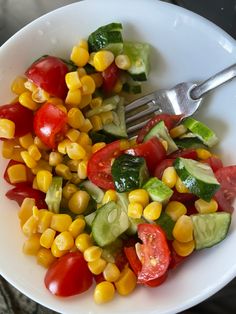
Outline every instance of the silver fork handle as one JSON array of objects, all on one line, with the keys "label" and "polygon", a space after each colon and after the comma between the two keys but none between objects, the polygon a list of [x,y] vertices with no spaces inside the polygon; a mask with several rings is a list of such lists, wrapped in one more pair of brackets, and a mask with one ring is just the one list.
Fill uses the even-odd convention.
[{"label": "silver fork handle", "polygon": [[199,99],[203,96],[210,91],[223,84],[231,80],[235,77],[236,77],[236,64],[233,64],[233,65],[223,70],[211,77],[207,80],[193,88],[190,93],[191,98],[196,99],[194,100]]}]

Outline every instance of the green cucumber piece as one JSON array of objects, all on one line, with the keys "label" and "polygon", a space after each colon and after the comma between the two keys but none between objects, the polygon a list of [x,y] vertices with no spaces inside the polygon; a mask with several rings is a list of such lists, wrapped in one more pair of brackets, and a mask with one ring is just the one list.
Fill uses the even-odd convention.
[{"label": "green cucumber piece", "polygon": [[104,196],[104,194],[103,190],[89,180],[88,180],[81,182],[80,187],[85,190],[86,190],[93,200],[97,203],[101,203]]},{"label": "green cucumber piece", "polygon": [[171,220],[173,219],[165,212],[163,210],[159,218],[155,221],[157,225],[159,225],[164,231],[168,240],[173,240],[173,237],[172,232],[175,225],[175,221]]},{"label": "green cucumber piece", "polygon": [[181,158],[183,157],[177,157],[173,164],[178,175],[182,181],[184,185],[188,188],[190,192],[196,195],[204,200],[209,202],[217,190],[219,189],[220,185],[216,178],[212,169],[208,164],[199,162],[191,159]]},{"label": "green cucumber piece", "polygon": [[218,141],[218,139],[216,135],[213,130],[212,130],[204,124],[190,117],[188,117],[182,122],[184,126],[188,129],[200,139],[203,143],[209,147],[211,147],[215,145]]},{"label": "green cucumber piece", "polygon": [[127,214],[120,207],[116,202],[110,201],[101,207],[96,211],[96,215],[92,223],[92,234],[95,241],[99,246],[103,247],[113,242],[123,233],[128,229],[129,225],[129,220]]},{"label": "green cucumber piece", "polygon": [[149,176],[147,167],[145,159],[142,157],[134,156],[127,154],[123,154],[114,160],[111,169],[112,176],[114,183],[116,191],[121,193],[123,192],[127,192],[134,189],[139,188],[145,183]]},{"label": "green cucumber piece", "polygon": [[85,114],[87,118],[89,118],[95,115],[99,115],[100,113],[112,111],[112,110],[116,109],[117,105],[118,104],[113,104],[109,103],[111,104],[107,104],[96,107],[86,112],[86,114]]},{"label": "green cucumber piece", "polygon": [[94,219],[96,215],[96,212],[95,211],[85,216],[84,217],[86,224],[90,227],[92,227],[92,224]]},{"label": "green cucumber piece", "polygon": [[110,134],[106,133],[102,130],[100,131],[91,131],[89,132],[89,136],[91,139],[93,144],[100,142],[110,143],[116,140],[117,138],[117,137]]},{"label": "green cucumber piece", "polygon": [[171,189],[160,180],[155,177],[152,177],[145,183],[143,187],[148,193],[151,199],[154,201],[163,202],[161,203],[168,201],[171,196],[172,196],[173,192]]},{"label": "green cucumber piece", "polygon": [[185,137],[185,138],[182,137],[174,140],[176,145],[181,149],[191,148],[195,149],[200,148],[206,148],[206,147],[200,139],[196,137],[188,137],[190,138]]},{"label": "green cucumber piece", "polygon": [[128,70],[128,72],[135,81],[146,81],[149,73],[150,67],[149,59],[150,51],[150,45],[145,43],[135,42],[124,42],[123,49],[123,53],[127,55],[128,55],[129,58],[131,62],[131,66]]},{"label": "green cucumber piece", "polygon": [[202,214],[195,214],[190,216],[193,222],[193,230],[194,234],[195,246],[196,250],[212,247],[214,245],[222,241],[226,236],[228,232],[230,226],[231,220],[231,214],[226,212],[216,212],[218,213]]},{"label": "green cucumber piece", "polygon": [[113,22],[102,26],[97,29],[97,31],[122,31],[122,24],[117,22]]},{"label": "green cucumber piece", "polygon": [[165,125],[164,120],[160,121],[151,128],[144,138],[144,142],[148,141],[151,138],[155,136],[167,142],[168,146],[167,154],[169,154],[177,150],[178,150],[178,148],[176,144],[172,138],[171,137],[168,130]]},{"label": "green cucumber piece", "polygon": [[123,86],[122,90],[125,92],[132,94],[137,94],[142,93],[142,88],[139,82],[139,84],[135,83],[137,84],[131,84],[127,82],[123,84]]},{"label": "green cucumber piece", "polygon": [[54,176],[52,179],[52,182],[46,194],[46,196],[45,201],[48,206],[49,211],[53,212],[54,213],[59,213],[60,206],[62,197],[62,188],[63,178],[58,176]]}]

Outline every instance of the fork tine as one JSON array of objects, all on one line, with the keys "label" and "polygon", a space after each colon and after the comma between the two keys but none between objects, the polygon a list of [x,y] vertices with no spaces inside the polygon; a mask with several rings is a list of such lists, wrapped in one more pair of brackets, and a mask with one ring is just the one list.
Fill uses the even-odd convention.
[{"label": "fork tine", "polygon": [[136,124],[131,126],[127,128],[127,133],[130,134],[131,134],[137,131],[147,124],[147,122],[151,119],[148,119],[144,121],[139,123],[140,124]]},{"label": "fork tine", "polygon": [[149,94],[138,99],[134,101],[127,105],[126,104],[125,111],[127,113],[131,111],[140,107],[141,106],[150,102],[154,99],[154,94],[152,93],[153,94]]},{"label": "fork tine", "polygon": [[126,122],[127,124],[131,122],[133,122],[138,119],[150,114],[153,113],[159,109],[157,107],[153,105],[154,106],[151,106],[146,110],[139,112],[127,118],[126,117]]}]

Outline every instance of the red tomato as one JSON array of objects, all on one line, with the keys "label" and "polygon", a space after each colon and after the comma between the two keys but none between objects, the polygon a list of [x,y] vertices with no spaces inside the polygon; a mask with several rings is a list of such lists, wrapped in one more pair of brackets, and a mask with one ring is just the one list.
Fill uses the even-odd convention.
[{"label": "red tomato", "polygon": [[131,148],[125,151],[125,153],[135,156],[140,156],[145,158],[148,168],[151,174],[153,173],[158,163],[165,159],[166,155],[166,150],[158,139],[158,138],[154,136],[154,137],[148,140],[148,141]]},{"label": "red tomato", "polygon": [[168,268],[170,261],[170,252],[164,231],[162,230],[160,226],[152,224],[145,223],[138,225],[138,237],[142,240],[143,244],[141,244],[140,248],[142,268],[138,275],[138,282],[142,283],[159,278],[164,275]]},{"label": "red tomato", "polygon": [[111,170],[111,165],[112,159],[119,156],[122,152],[121,148],[120,150],[121,145],[121,141],[120,140],[107,144],[107,145],[92,155],[88,162],[87,169],[88,179],[98,186],[104,189],[115,189],[115,187],[112,179]]},{"label": "red tomato", "polygon": [[45,193],[42,192],[38,190],[34,189],[29,185],[26,183],[19,183],[16,187],[10,190],[6,193],[6,196],[11,200],[13,200],[17,202],[20,207],[22,203],[25,198],[34,198],[35,200],[36,206],[40,209],[47,209],[47,206],[45,202]]},{"label": "red tomato", "polygon": [[215,172],[219,169],[223,167],[223,163],[221,159],[215,156],[212,156],[203,161],[209,164],[213,171],[214,172]]},{"label": "red tomato", "polygon": [[53,294],[58,296],[65,297],[75,295],[84,292],[90,288],[92,284],[93,280],[93,276],[88,267],[87,263],[84,259],[82,253],[78,251],[69,253],[61,257],[51,265],[47,271],[44,281],[45,285],[49,291]]},{"label": "red tomato", "polygon": [[195,149],[185,149],[181,150],[178,150],[169,155],[168,154],[168,158],[176,159],[177,157],[181,157],[191,159],[197,160],[198,158],[198,157],[197,153]]},{"label": "red tomato", "polygon": [[175,126],[181,120],[183,116],[181,115],[160,114],[159,114],[157,115],[156,115],[139,131],[137,139],[137,143],[142,143],[145,136],[153,126],[157,124],[159,121],[163,120],[165,124],[165,125],[169,130]]},{"label": "red tomato", "polygon": [[171,197],[170,200],[171,201],[176,201],[180,202],[185,203],[196,200],[197,198],[194,194],[190,193],[179,193],[176,189],[172,189],[174,192]]},{"label": "red tomato", "polygon": [[15,137],[20,137],[30,132],[32,132],[33,128],[33,111],[23,106],[18,102],[16,102],[16,103],[4,105],[0,107],[0,118],[5,118],[10,120],[14,122],[15,124]]},{"label": "red tomato", "polygon": [[[23,163],[12,160],[10,160],[8,164],[4,173],[4,177],[5,181],[12,185],[17,185],[22,183],[18,183],[12,184],[10,181],[9,176],[7,170],[8,172],[8,168],[14,165],[19,164],[25,164]],[[34,177],[31,171],[28,167],[26,167],[27,177],[27,181],[23,182],[26,183],[32,183],[34,178]]]},{"label": "red tomato", "polygon": [[163,173],[165,169],[172,166],[174,161],[174,159],[165,159],[163,160],[159,163],[157,165],[154,172],[154,176],[161,180]]},{"label": "red tomato", "polygon": [[46,145],[51,148],[55,148],[57,143],[62,135],[66,132],[67,114],[54,105],[50,103],[45,103],[36,113],[34,119],[34,129],[35,133],[42,141]]},{"label": "red tomato", "polygon": [[68,89],[65,82],[65,76],[68,71],[67,65],[60,59],[56,57],[52,56],[48,56],[41,58],[30,66],[25,73],[26,77],[30,80],[37,86],[41,88],[47,92],[51,95],[63,99],[65,99]]},{"label": "red tomato", "polygon": [[218,169],[215,173],[215,175],[217,179],[220,184],[220,188],[216,193],[214,196],[215,199],[218,203],[220,210],[226,211],[232,213],[234,209],[232,205],[233,202],[236,196],[236,166],[229,166]]},{"label": "red tomato", "polygon": [[105,279],[103,275],[103,273],[102,273],[98,275],[93,275],[94,278],[96,282],[96,284],[100,284],[98,283],[105,281]]},{"label": "red tomato", "polygon": [[103,80],[103,86],[102,84],[103,91],[107,94],[111,93],[112,92],[119,77],[120,71],[118,67],[116,65],[114,61],[106,70],[102,72]]}]

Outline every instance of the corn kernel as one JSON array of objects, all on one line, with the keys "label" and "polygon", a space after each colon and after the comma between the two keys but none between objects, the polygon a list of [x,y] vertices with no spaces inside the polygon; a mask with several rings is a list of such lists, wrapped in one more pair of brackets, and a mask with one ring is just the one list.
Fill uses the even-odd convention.
[{"label": "corn kernel", "polygon": [[91,121],[93,131],[97,131],[102,130],[103,126],[102,120],[100,116],[98,115],[92,115],[94,116],[90,117],[90,123]]},{"label": "corn kernel", "polygon": [[44,248],[40,248],[38,252],[37,253],[37,263],[42,266],[46,268],[48,268],[55,262],[56,258],[52,255],[51,250]]},{"label": "corn kernel", "polygon": [[192,240],[188,242],[183,243],[176,240],[175,239],[172,243],[172,245],[175,251],[179,256],[183,256],[184,257],[190,255],[193,251],[195,247],[195,243],[194,240]]},{"label": "corn kernel", "polygon": [[135,288],[137,283],[137,279],[135,275],[131,269],[127,267],[123,269],[119,278],[118,281],[115,282],[115,286],[117,290],[118,293],[123,296],[129,295]]},{"label": "corn kernel", "polygon": [[142,204],[141,204],[137,202],[131,202],[130,204],[129,202],[128,209],[128,216],[132,218],[137,218],[135,219],[141,218],[143,212],[143,208]]},{"label": "corn kernel", "polygon": [[37,88],[37,87],[32,81],[28,80],[24,83],[24,85],[27,90],[32,92],[36,90]]},{"label": "corn kernel", "polygon": [[77,172],[80,179],[82,180],[87,178],[87,163],[89,163],[85,160],[84,160],[80,162],[79,161],[78,168]]},{"label": "corn kernel", "polygon": [[52,182],[52,173],[47,170],[41,170],[39,171],[38,172],[36,176],[37,178],[37,183],[39,190],[40,190],[46,194]]},{"label": "corn kernel", "polygon": [[24,151],[23,148],[17,147],[15,147],[13,151],[13,153],[11,157],[12,160],[17,161],[23,163],[24,161],[21,155],[22,152]]},{"label": "corn kernel", "polygon": [[91,52],[89,56],[89,58],[88,63],[93,66],[94,66],[94,57],[96,53],[97,52]]},{"label": "corn kernel", "polygon": [[93,244],[91,237],[86,233],[82,233],[80,234],[76,237],[75,244],[78,250],[82,252],[82,253]]},{"label": "corn kernel", "polygon": [[179,217],[186,214],[187,213],[187,209],[185,205],[183,203],[176,201],[170,201],[167,205],[165,211],[172,219],[173,221],[177,221]]},{"label": "corn kernel", "polygon": [[15,123],[12,121],[8,119],[2,118],[0,118],[0,138],[8,139],[12,139],[14,138],[15,130]]},{"label": "corn kernel", "polygon": [[83,113],[77,108],[71,108],[68,113],[68,124],[75,129],[77,129],[81,127],[84,124],[85,120]]},{"label": "corn kernel", "polygon": [[83,95],[93,94],[96,88],[95,82],[94,82],[93,78],[89,75],[85,75],[81,78],[82,90]]},{"label": "corn kernel", "polygon": [[21,224],[22,227],[26,221],[32,216],[33,212],[32,210],[35,205],[35,199],[31,198],[25,198],[22,203],[20,207],[20,209],[18,213],[18,216],[20,220]]},{"label": "corn kernel", "polygon": [[51,252],[53,256],[58,258],[66,254],[67,253],[69,252],[66,250],[59,250],[59,249],[56,244],[54,240],[51,247]]},{"label": "corn kernel", "polygon": [[62,190],[62,194],[64,198],[68,200],[69,199],[70,199],[73,194],[78,190],[77,186],[74,184],[69,183],[65,185]]},{"label": "corn kernel", "polygon": [[40,104],[45,102],[49,99],[50,95],[45,91],[39,87],[37,88],[33,91],[31,96],[33,101]]},{"label": "corn kernel", "polygon": [[80,133],[77,143],[78,142],[81,146],[85,147],[87,145],[91,145],[92,143],[92,141],[87,133],[83,132]]},{"label": "corn kernel", "polygon": [[167,152],[168,149],[168,142],[165,140],[160,139],[160,141],[162,145]]},{"label": "corn kernel", "polygon": [[49,150],[49,147],[48,147],[41,141],[39,137],[36,136],[34,139],[34,144],[40,149],[45,150]]},{"label": "corn kernel", "polygon": [[34,143],[32,146],[31,144],[28,148],[29,155],[35,160],[38,161],[41,157],[42,156],[38,148]]},{"label": "corn kernel", "polygon": [[50,172],[52,172],[52,168],[46,160],[40,159],[37,164],[36,167],[35,167],[31,169],[32,173],[36,175],[40,170],[46,170]]},{"label": "corn kernel", "polygon": [[94,261],[88,262],[88,267],[89,269],[93,274],[97,275],[101,274],[104,270],[106,266],[107,262],[102,258],[99,258]]},{"label": "corn kernel", "polygon": [[111,111],[107,112],[103,112],[99,114],[100,117],[102,121],[103,126],[104,125],[109,124],[113,122],[113,115]]},{"label": "corn kernel", "polygon": [[11,87],[11,91],[16,94],[19,95],[28,90],[26,89],[24,83],[25,85],[26,79],[23,77],[17,76],[19,77],[16,77],[12,83]]},{"label": "corn kernel", "polygon": [[23,233],[27,236],[28,236],[28,237],[37,232],[37,227],[38,219],[34,216],[32,214],[32,217],[31,215],[23,225],[22,228]]},{"label": "corn kernel", "polygon": [[102,249],[100,247],[96,246],[91,246],[88,248],[83,252],[84,258],[87,262],[93,262],[97,260],[101,257],[102,253]]},{"label": "corn kernel", "polygon": [[117,194],[115,190],[110,189],[106,191],[102,200],[102,204],[105,204],[111,201],[115,201],[116,203],[117,199]]},{"label": "corn kernel", "polygon": [[177,177],[177,180],[175,186],[176,190],[180,193],[189,193],[189,191],[187,187],[186,187],[179,177]]},{"label": "corn kernel", "polygon": [[165,183],[169,188],[173,188],[175,185],[177,181],[177,177],[178,177],[174,167],[170,166],[172,167],[167,167],[163,172],[162,179],[163,183]]},{"label": "corn kernel", "polygon": [[70,182],[77,185],[80,183],[81,183],[81,179],[79,178],[77,173],[72,173],[72,178],[71,176]]},{"label": "corn kernel", "polygon": [[144,207],[146,207],[148,205],[149,201],[149,196],[148,192],[144,189],[135,189],[129,193],[128,198],[130,203],[135,202],[139,203]]},{"label": "corn kernel", "polygon": [[92,147],[92,153],[94,154],[95,153],[106,146],[106,143],[104,142],[99,142],[95,143]]},{"label": "corn kernel", "polygon": [[175,127],[170,130],[170,136],[173,138],[177,138],[183,135],[187,132],[187,128],[182,124],[179,125]]},{"label": "corn kernel", "polygon": [[95,69],[99,72],[101,72],[105,70],[111,65],[114,60],[114,55],[112,52],[104,50],[102,50],[97,52],[96,52],[94,56],[93,61]]},{"label": "corn kernel", "polygon": [[68,229],[72,222],[72,217],[67,214],[55,214],[52,216],[51,223],[50,227],[56,231],[61,232],[68,230]]},{"label": "corn kernel", "polygon": [[69,90],[66,97],[65,102],[68,105],[72,107],[76,107],[79,106],[79,105],[81,101],[82,94],[80,89],[75,89],[77,90]]},{"label": "corn kernel", "polygon": [[114,298],[115,294],[115,290],[114,285],[110,282],[106,281],[102,281],[96,285],[96,287],[94,291],[94,299],[95,303],[100,304],[106,303],[110,301]]},{"label": "corn kernel", "polygon": [[74,91],[80,88],[82,85],[77,71],[72,71],[74,72],[68,72],[65,77],[66,84],[69,90]]},{"label": "corn kernel", "polygon": [[82,126],[79,128],[81,132],[83,132],[88,133],[93,127],[91,121],[87,118],[86,118]]},{"label": "corn kernel", "polygon": [[31,133],[27,133],[26,135],[19,137],[19,142],[22,147],[26,149],[27,149],[32,145],[34,144],[34,141]]},{"label": "corn kernel", "polygon": [[62,99],[55,97],[50,97],[48,100],[48,102],[55,105],[55,106],[59,106],[60,107],[64,105],[64,103]]},{"label": "corn kernel", "polygon": [[50,227],[51,221],[53,214],[53,213],[47,210],[41,209],[40,211],[39,209],[38,219],[38,223],[37,230],[39,233],[43,233],[46,229]]},{"label": "corn kernel", "polygon": [[74,142],[75,143],[71,143],[66,146],[66,150],[68,155],[70,159],[77,160],[82,159],[86,156],[86,152],[84,148],[79,144]]},{"label": "corn kernel", "polygon": [[62,163],[60,164],[59,164],[55,167],[55,171],[58,176],[62,176],[63,178],[67,180],[71,180],[72,176],[72,174],[69,168],[69,167]]},{"label": "corn kernel", "polygon": [[102,105],[103,99],[100,97],[96,97],[92,99],[90,103],[91,110],[92,109],[93,109]]},{"label": "corn kernel", "polygon": [[118,78],[112,90],[114,92],[112,93],[118,94],[122,91],[123,85],[122,81],[119,79]]},{"label": "corn kernel", "polygon": [[212,199],[208,202],[202,199],[199,199],[194,202],[195,207],[200,214],[204,214],[213,213],[217,211],[218,209],[218,203],[213,199]]},{"label": "corn kernel", "polygon": [[60,251],[69,250],[74,246],[74,239],[72,235],[69,231],[64,231],[57,235],[54,241],[57,247]]},{"label": "corn kernel", "polygon": [[40,248],[40,234],[33,234],[27,239],[26,239],[23,245],[23,253],[29,255],[37,255],[38,252]]},{"label": "corn kernel", "polygon": [[37,162],[31,157],[28,151],[23,151],[20,153],[23,160],[29,169],[30,168],[35,168],[37,166]]},{"label": "corn kernel", "polygon": [[78,46],[74,46],[72,50],[70,58],[77,66],[82,67],[86,65],[89,59],[89,54],[88,49],[83,48],[85,47]]},{"label": "corn kernel", "polygon": [[52,151],[54,152],[50,152],[49,157],[49,165],[52,166],[56,166],[61,163],[62,163],[63,159],[63,156],[58,152],[56,152]]},{"label": "corn kernel", "polygon": [[16,164],[9,167],[8,166],[7,172],[9,179],[12,184],[14,184],[22,182],[26,182],[27,180],[27,170],[25,165],[23,164]]},{"label": "corn kernel", "polygon": [[16,143],[14,139],[13,140],[9,139],[10,140],[5,139],[2,143],[2,157],[6,159],[12,159],[12,157]]},{"label": "corn kernel", "polygon": [[193,240],[193,225],[191,217],[190,217],[186,215],[181,215],[176,222],[174,227],[172,233],[175,239],[180,242],[188,242]]},{"label": "corn kernel", "polygon": [[115,63],[117,67],[123,70],[128,70],[130,68],[131,64],[130,57],[129,59],[128,55],[122,54],[118,55],[117,55],[115,59]]},{"label": "corn kernel", "polygon": [[51,228],[46,228],[48,229],[45,229],[41,235],[40,240],[40,245],[43,247],[48,249],[51,248],[52,245],[56,235],[56,231]]},{"label": "corn kernel", "polygon": [[36,102],[32,100],[32,97],[31,92],[27,92],[29,91],[22,93],[19,97],[19,103],[23,106],[33,111],[37,110],[39,106]]},{"label": "corn kernel", "polygon": [[66,146],[72,142],[68,139],[65,139],[63,140],[59,143],[58,142],[58,146],[57,149],[60,154],[65,155],[67,152],[66,148],[68,147]]},{"label": "corn kernel", "polygon": [[196,152],[199,159],[204,160],[205,160],[211,157],[212,156],[211,152],[206,149],[202,148],[198,148],[197,150],[196,148]]},{"label": "corn kernel", "polygon": [[92,99],[92,95],[90,94],[83,94],[81,98],[81,99],[80,103],[78,107],[81,109],[82,109],[89,105]]},{"label": "corn kernel", "polygon": [[69,200],[68,205],[69,208],[73,213],[78,214],[82,214],[87,208],[90,198],[89,194],[86,191],[80,190],[76,192],[75,192]]},{"label": "corn kernel", "polygon": [[103,275],[105,280],[110,282],[114,282],[118,280],[120,276],[120,271],[118,267],[117,267],[115,263],[112,263],[108,262],[103,272]]},{"label": "corn kernel", "polygon": [[88,44],[87,40],[83,39],[81,39],[78,44],[78,47],[81,47],[87,50],[88,50]]},{"label": "corn kernel", "polygon": [[76,237],[83,232],[86,225],[85,220],[81,218],[78,218],[74,220],[71,224],[68,229],[73,236],[74,238],[78,238]]},{"label": "corn kernel", "polygon": [[80,67],[77,69],[78,74],[80,78],[84,76],[85,75],[87,75],[87,73],[85,69],[86,68]]},{"label": "corn kernel", "polygon": [[145,219],[152,220],[156,220],[160,217],[162,209],[162,204],[160,202],[154,201],[153,201],[146,206],[143,211],[143,216]]},{"label": "corn kernel", "polygon": [[100,88],[102,86],[103,82],[103,78],[101,73],[93,73],[89,75],[93,78],[93,79],[95,83],[96,88]]}]

